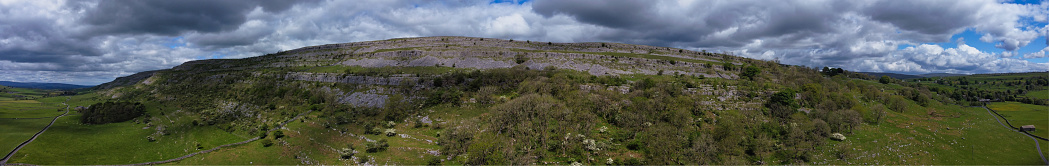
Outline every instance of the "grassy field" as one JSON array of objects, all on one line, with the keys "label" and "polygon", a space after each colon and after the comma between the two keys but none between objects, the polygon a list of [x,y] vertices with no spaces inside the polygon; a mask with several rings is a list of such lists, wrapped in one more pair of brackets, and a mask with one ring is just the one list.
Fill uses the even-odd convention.
[{"label": "grassy field", "polygon": [[[174,127],[168,129],[169,135],[159,136],[155,142],[149,142],[146,137],[156,132],[156,127],[149,127],[145,124],[130,121],[126,122],[95,125],[84,125],[79,122],[80,114],[71,111],[68,116],[62,117],[47,131],[12,157],[9,163],[50,164],[127,164],[170,159],[197,151],[195,144],[199,143],[206,149],[225,144],[242,141],[248,138],[231,134],[215,127],[196,127],[192,128]],[[47,124],[51,118],[42,119],[11,121],[5,120],[0,122],[1,138],[5,144],[0,145],[0,148],[10,149],[7,142],[11,142],[11,147],[15,146],[20,143]],[[69,96],[63,96],[31,100],[42,103],[53,103],[46,108],[38,108],[44,113],[30,114],[26,113],[18,114],[24,116],[53,116],[63,113],[54,111]],[[98,102],[94,93],[89,93],[70,97],[67,104],[74,106],[86,106]],[[0,111],[9,112],[14,108],[28,107],[40,104],[32,103],[20,105],[0,105]],[[159,121],[154,121],[156,125],[169,125],[186,121],[176,119],[171,122]],[[146,109],[153,113],[159,114],[157,108]],[[19,141],[6,141],[12,138]],[[0,114],[7,116],[16,114]]]},{"label": "grassy field", "polygon": [[49,117],[44,119],[4,119],[0,120],[0,154],[7,154],[21,143],[27,140],[44,127],[52,120]]},{"label": "grassy field", "polygon": [[1038,91],[1033,91],[1027,92],[1026,96],[1027,96],[1034,99],[1041,99],[1045,100],[1049,99],[1049,90],[1036,90]]},{"label": "grassy field", "polygon": [[47,103],[41,102],[37,100],[17,100],[15,101],[0,101],[0,118],[33,118],[52,117],[63,114],[64,110],[60,111],[58,110],[65,107],[59,103]]},{"label": "grassy field", "polygon": [[[434,151],[439,148],[436,144],[436,130],[428,127],[416,128],[400,122],[395,128],[398,133],[410,136],[404,137],[397,136],[391,137],[376,135],[365,135],[360,126],[346,125],[333,128],[326,128],[312,120],[319,116],[315,113],[302,120],[293,121],[282,130],[287,136],[280,139],[275,139],[276,144],[270,147],[264,147],[257,141],[196,156],[170,164],[179,165],[218,164],[240,165],[251,164],[272,164],[283,165],[306,164],[331,164],[346,165],[359,163],[358,161],[341,159],[337,150],[351,146],[355,147],[358,152],[354,157],[363,158],[369,158],[369,163],[376,164],[402,164],[417,165],[426,164],[424,160],[431,156],[427,151]],[[366,140],[361,137],[372,140],[387,139],[390,146],[388,150],[374,153],[365,153]]]},{"label": "grassy field", "polygon": [[[61,115],[64,111],[57,111],[64,108],[60,103],[67,97],[52,97],[50,98],[31,100],[4,100],[0,101],[0,152],[5,154],[13,150],[16,146],[32,137],[36,133],[45,127],[52,119],[55,116]],[[31,118],[29,119],[14,119],[16,118]]]},{"label": "grassy field", "polygon": [[[932,164],[991,164],[1028,165],[1043,164],[1036,150],[1034,141],[1026,136],[1003,127],[983,108],[937,105],[926,110],[940,112],[943,116],[926,116],[917,111],[900,113],[889,112],[886,122],[879,125],[863,125],[853,134],[846,134],[848,139],[840,142],[834,141],[824,147],[816,158],[815,164]],[[1041,141],[1043,153],[1049,154],[1049,142]],[[840,145],[846,145],[853,148],[834,148]]]},{"label": "grassy field", "polygon": [[[17,99],[26,97],[33,98],[38,98],[48,93],[49,92],[45,90],[31,89],[19,88],[3,87],[5,88],[0,95],[0,101],[13,100],[17,100]],[[18,97],[21,96],[23,97]]]},{"label": "grassy field", "polygon": [[1049,107],[1045,106],[1027,104],[1015,102],[996,102],[988,105],[987,107],[996,111],[1007,119],[1013,126],[1018,127],[1025,125],[1034,125],[1037,130],[1033,134],[1040,136],[1044,138],[1049,138]]},{"label": "grassy field", "polygon": [[10,163],[22,163],[56,165],[75,164],[125,164],[164,160],[198,151],[195,147],[199,142],[205,149],[229,143],[242,141],[248,139],[233,135],[213,127],[204,127],[173,134],[160,138],[155,142],[150,142],[145,138],[156,131],[151,128],[145,128],[146,124],[137,124],[130,122],[114,123],[98,125],[88,125],[80,124],[78,120],[79,115],[73,115],[59,119],[54,126],[34,142],[28,145],[11,159]]}]

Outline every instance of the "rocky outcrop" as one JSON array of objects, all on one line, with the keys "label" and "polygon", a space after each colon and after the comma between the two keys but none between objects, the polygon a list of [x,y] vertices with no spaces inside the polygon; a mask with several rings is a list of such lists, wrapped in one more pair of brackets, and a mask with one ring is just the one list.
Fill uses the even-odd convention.
[{"label": "rocky outcrop", "polygon": [[329,73],[317,73],[295,72],[291,72],[283,76],[284,79],[292,80],[326,82],[367,85],[399,85],[408,82],[418,82],[418,77],[398,76],[385,77],[367,76],[359,76],[343,74]]},{"label": "rocky outcrop", "polygon": [[153,76],[158,70],[148,71],[142,72],[127,76],[117,78],[113,81],[96,86],[94,89],[99,90],[109,89],[117,87],[136,84],[144,80]]}]

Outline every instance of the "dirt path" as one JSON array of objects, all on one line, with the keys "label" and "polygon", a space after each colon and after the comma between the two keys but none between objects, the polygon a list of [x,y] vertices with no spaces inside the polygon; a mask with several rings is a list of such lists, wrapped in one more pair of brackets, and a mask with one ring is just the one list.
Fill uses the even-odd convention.
[{"label": "dirt path", "polygon": [[1018,131],[1017,131],[1001,122],[1001,121],[998,116],[993,113],[990,109],[984,106],[983,108],[1001,125],[1006,128],[1010,130],[1015,131],[1028,137],[1035,141],[1036,145],[1036,149],[1043,162],[1049,165],[1049,160],[1046,160],[1045,156],[1043,154],[1041,148],[1040,150],[1040,145],[1037,139],[1025,133]]},{"label": "dirt path", "polygon": [[67,97],[67,100],[60,104],[66,105],[65,109],[66,111],[61,115],[54,117],[54,118],[51,122],[40,131],[38,132],[29,139],[18,146],[9,153],[1,160],[0,161],[0,165],[4,165],[14,154],[26,145],[33,141],[40,135],[43,133],[57,121],[57,119],[66,115],[69,113],[69,105],[66,104],[71,97]]}]

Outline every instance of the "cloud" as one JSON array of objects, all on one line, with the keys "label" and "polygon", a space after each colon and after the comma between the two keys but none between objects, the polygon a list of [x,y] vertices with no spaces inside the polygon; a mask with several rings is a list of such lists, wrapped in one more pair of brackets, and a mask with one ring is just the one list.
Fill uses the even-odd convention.
[{"label": "cloud", "polygon": [[1024,54],[1023,58],[1028,59],[1040,58],[1049,57],[1049,47],[1047,47],[1037,52],[1035,52]]},{"label": "cloud", "polygon": [[181,0],[177,1],[159,0],[141,0],[131,1],[101,0],[79,20],[89,26],[84,35],[115,34],[142,34],[175,35],[185,32],[221,32],[235,29],[245,22],[247,13],[258,7],[267,12],[278,12],[286,10],[299,1],[271,0],[225,0],[221,1],[201,0]]},{"label": "cloud", "polygon": [[[728,53],[754,58],[772,60],[794,65],[843,67],[849,70],[912,73],[940,72],[971,73],[1020,71],[1044,71],[1048,64],[1023,60],[1046,56],[1046,50],[1035,52],[1017,52],[1037,37],[1049,32],[1045,15],[1049,14],[1049,3],[1021,5],[988,0],[940,1],[907,1],[885,0],[855,1],[761,1],[757,0],[667,1],[620,0],[600,1],[566,0],[540,0],[521,3],[493,3],[477,1],[425,1],[403,0],[321,1],[250,0],[118,1],[111,0],[85,1],[41,0],[37,1],[0,1],[0,80],[98,84],[120,76],[142,71],[168,68],[192,60],[214,58],[241,58],[314,45],[425,36],[467,36],[555,42],[614,42],[663,46]],[[968,30],[977,32],[981,40],[1007,52],[995,53],[959,43],[954,47],[931,43],[950,43],[951,37]]]}]

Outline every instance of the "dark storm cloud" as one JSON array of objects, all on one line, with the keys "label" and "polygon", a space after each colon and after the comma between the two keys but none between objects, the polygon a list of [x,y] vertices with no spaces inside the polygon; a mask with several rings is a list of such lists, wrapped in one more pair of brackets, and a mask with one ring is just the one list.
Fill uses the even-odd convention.
[{"label": "dark storm cloud", "polygon": [[49,20],[41,20],[29,18],[9,17],[2,17],[0,21],[0,40],[11,41],[11,43],[5,44],[0,44],[0,60],[7,60],[15,62],[49,62],[53,61],[62,62],[68,62],[66,57],[72,55],[96,56],[102,54],[101,51],[95,48],[92,43],[81,40],[77,40],[66,37],[67,33],[60,27],[53,26],[54,23]]},{"label": "dark storm cloud", "polygon": [[200,32],[205,33],[229,31],[235,29],[246,21],[246,14],[257,7],[261,7],[265,12],[280,12],[288,9],[296,3],[305,1],[275,0],[264,1],[254,0],[180,0],[176,1],[164,0],[138,0],[128,1],[104,0],[99,2],[96,8],[89,10],[81,21],[92,26],[86,35],[115,34],[141,34],[176,35],[186,32]]},{"label": "dark storm cloud", "polygon": [[[584,1],[568,0],[566,1],[538,1],[533,4],[533,10],[546,17],[562,14],[574,17],[580,22],[603,26],[620,30],[603,35],[603,39],[615,41],[650,40],[647,44],[668,45],[701,44],[705,47],[738,47],[749,43],[754,39],[766,37],[779,37],[808,36],[815,34],[832,32],[834,23],[840,20],[838,13],[855,7],[850,4],[836,1],[807,3],[795,1],[703,1],[687,4],[678,4],[668,1],[648,1],[630,0],[608,1]],[[720,32],[732,34],[723,37],[715,36]]]},{"label": "dark storm cloud", "polygon": [[579,1],[567,0],[565,1],[537,1],[533,4],[533,8],[536,12],[545,16],[549,17],[555,14],[566,14],[574,16],[579,21],[610,27],[621,27],[625,28],[642,27],[654,24],[658,24],[659,20],[654,18],[652,11],[653,7],[647,3],[652,3],[651,1],[631,0],[587,1]]},{"label": "dark storm cloud", "polygon": [[889,0],[887,1],[879,1],[864,9],[863,13],[870,16],[874,20],[890,23],[904,30],[909,30],[927,34],[952,34],[968,26],[973,25],[977,18],[970,14],[979,9],[981,4],[950,1],[909,1]]}]

